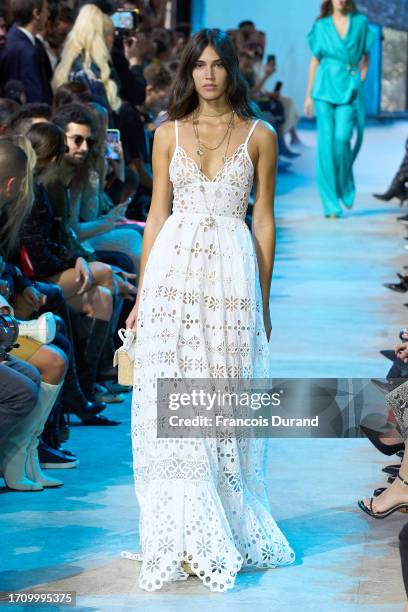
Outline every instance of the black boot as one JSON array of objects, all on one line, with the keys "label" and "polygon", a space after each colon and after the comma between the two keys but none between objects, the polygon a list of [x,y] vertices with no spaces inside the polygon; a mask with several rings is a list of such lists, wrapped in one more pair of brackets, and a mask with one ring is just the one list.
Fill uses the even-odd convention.
[{"label": "black boot", "polygon": [[381,194],[373,194],[375,198],[376,198],[382,201],[389,201],[395,197],[400,200],[401,207],[405,201],[408,200],[408,189],[405,185],[405,180],[401,181],[396,176],[389,188],[385,193]]},{"label": "black boot", "polygon": [[109,329],[109,322],[107,322],[78,315],[73,317],[72,321],[76,344],[76,352],[78,380],[79,382],[78,386],[82,393],[87,399],[88,409],[78,411],[78,404],[70,402],[63,406],[67,414],[72,413],[79,417],[82,425],[110,426],[120,424],[120,422],[111,420],[97,414],[103,410],[106,406],[105,402],[96,402],[94,387],[96,379],[96,374],[101,351],[105,341],[105,337]]},{"label": "black boot", "polygon": [[90,317],[84,317],[83,320],[88,329],[87,339],[81,349],[78,353],[78,372],[80,384],[85,394],[91,401],[95,401],[95,395],[94,386],[96,382],[99,363],[101,354],[106,341],[107,336],[110,330],[110,322]]},{"label": "black boot", "polygon": [[106,408],[106,402],[88,401],[80,384],[76,366],[75,357],[73,354],[70,359],[68,369],[62,390],[62,402],[65,412],[69,412],[74,414],[82,420],[87,419],[100,413]]},{"label": "black boot", "polygon": [[[78,338],[81,343],[87,339],[87,329],[80,325],[81,320],[81,316],[66,304],[61,289],[56,285],[41,283],[37,283],[39,290],[47,295],[47,309],[58,312],[57,321],[57,330],[61,332],[70,342],[70,351],[66,353],[69,359],[69,366],[62,389],[61,398],[61,403],[63,408],[60,412],[60,420],[63,421],[65,411],[74,413],[81,419],[85,419],[95,415],[101,412],[106,408],[106,404],[102,402],[90,403],[85,396],[79,383],[76,366],[75,345],[74,340]],[[66,426],[64,433],[66,439],[67,435]],[[75,335],[73,332],[73,324],[75,327]]]},{"label": "black boot", "polygon": [[117,381],[117,368],[113,368],[113,359],[115,351],[114,338],[124,301],[121,297],[115,295],[113,305],[113,312],[112,317],[109,323],[109,328],[107,332],[105,341],[100,356],[97,377],[98,382],[113,381]]},{"label": "black boot", "polygon": [[408,188],[405,186],[408,182],[408,138],[405,145],[406,149],[406,152],[402,162],[388,190],[383,194],[374,194],[374,197],[383,201],[390,201],[394,197],[399,198],[401,206],[408,198]]},{"label": "black boot", "polygon": [[76,455],[67,449],[65,449],[61,446],[60,429],[60,416],[62,409],[61,403],[58,398],[48,418],[41,436],[41,438],[45,444],[69,457],[76,459]]}]

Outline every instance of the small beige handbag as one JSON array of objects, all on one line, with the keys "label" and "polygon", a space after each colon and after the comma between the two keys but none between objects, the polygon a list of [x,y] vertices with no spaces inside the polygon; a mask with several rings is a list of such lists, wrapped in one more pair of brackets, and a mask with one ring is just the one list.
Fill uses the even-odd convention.
[{"label": "small beige handbag", "polygon": [[124,345],[115,352],[113,365],[118,367],[118,383],[125,386],[133,386],[134,366],[134,345],[136,337],[136,333],[134,331],[123,329],[119,329],[118,334]]}]

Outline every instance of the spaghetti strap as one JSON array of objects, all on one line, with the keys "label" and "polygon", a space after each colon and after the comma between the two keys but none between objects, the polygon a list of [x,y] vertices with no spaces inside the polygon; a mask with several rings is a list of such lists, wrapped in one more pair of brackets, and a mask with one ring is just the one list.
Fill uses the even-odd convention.
[{"label": "spaghetti strap", "polygon": [[176,149],[179,145],[179,141],[178,126],[178,120],[175,120],[175,131],[176,145]]},{"label": "spaghetti strap", "polygon": [[247,145],[251,136],[252,136],[254,130],[259,121],[259,119],[256,119],[253,123],[251,128],[247,136],[244,144]]}]

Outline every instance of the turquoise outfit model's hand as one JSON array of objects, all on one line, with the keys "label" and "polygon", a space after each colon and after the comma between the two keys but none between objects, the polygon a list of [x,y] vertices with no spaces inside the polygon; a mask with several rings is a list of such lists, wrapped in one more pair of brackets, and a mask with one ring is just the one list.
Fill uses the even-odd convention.
[{"label": "turquoise outfit model's hand", "polygon": [[[348,28],[342,39],[337,31],[332,15],[315,22],[308,36],[308,41],[312,52],[319,63],[314,80],[311,95],[313,99],[317,118],[318,138],[318,168],[317,177],[325,214],[329,216],[341,216],[342,212],[339,200],[342,200],[346,207],[350,208],[353,204],[355,190],[352,169],[352,165],[361,146],[364,126],[364,108],[363,89],[359,65],[363,57],[368,53],[374,38],[366,17],[358,13],[350,13]],[[353,152],[350,146],[352,132],[355,125],[357,126],[357,137]]]}]

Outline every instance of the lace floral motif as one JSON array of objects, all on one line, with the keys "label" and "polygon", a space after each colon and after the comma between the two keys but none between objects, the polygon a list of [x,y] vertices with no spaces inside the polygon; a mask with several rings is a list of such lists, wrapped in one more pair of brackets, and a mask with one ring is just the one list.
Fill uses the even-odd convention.
[{"label": "lace floral motif", "polygon": [[174,193],[173,212],[162,228],[151,251],[145,270],[138,315],[132,419],[133,462],[136,492],[140,507],[140,535],[143,554],[139,583],[145,590],[157,590],[167,581],[187,579],[180,563],[188,562],[206,586],[215,592],[233,588],[237,572],[245,565],[266,568],[293,563],[294,553],[271,515],[263,479],[265,440],[233,438],[226,436],[222,439],[157,439],[157,378],[266,377],[270,376],[270,353],[264,327],[262,300],[257,262],[251,235],[244,221],[253,178],[253,166],[244,142],[210,181],[181,147],[177,146],[169,169]]}]

